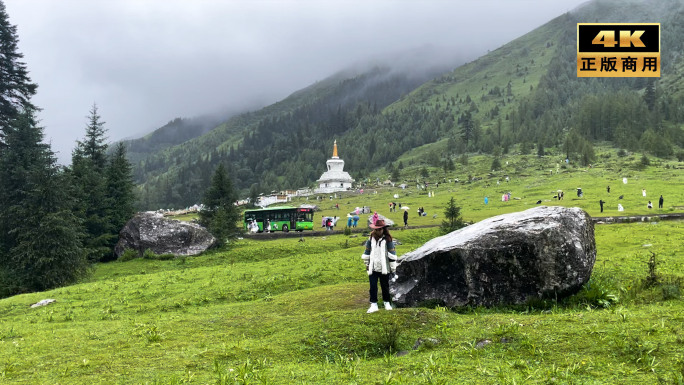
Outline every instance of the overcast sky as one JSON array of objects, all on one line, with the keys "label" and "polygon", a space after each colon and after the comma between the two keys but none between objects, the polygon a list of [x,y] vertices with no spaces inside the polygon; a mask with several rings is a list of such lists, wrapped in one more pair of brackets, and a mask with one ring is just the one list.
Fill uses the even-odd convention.
[{"label": "overcast sky", "polygon": [[523,0],[317,1],[141,0],[4,0],[11,23],[18,27],[19,47],[33,82],[38,83],[38,92],[32,101],[43,110],[38,114],[47,137],[62,164],[69,164],[75,141],[83,137],[90,108],[96,103],[111,141],[140,136],[162,126],[175,117],[190,117],[269,104],[351,65],[406,50],[429,46],[448,52],[468,52],[471,59],[496,48],[573,9],[587,0]]}]

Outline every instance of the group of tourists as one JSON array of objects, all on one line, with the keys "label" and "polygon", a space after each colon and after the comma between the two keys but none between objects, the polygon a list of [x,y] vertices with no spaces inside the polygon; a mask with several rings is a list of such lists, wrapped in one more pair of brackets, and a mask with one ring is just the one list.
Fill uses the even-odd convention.
[{"label": "group of tourists", "polygon": [[333,231],[334,227],[336,225],[339,218],[336,216],[332,217],[323,217],[322,220],[321,226],[326,228],[326,231]]},{"label": "group of tourists", "polygon": [[360,218],[356,213],[352,212],[347,214],[347,227],[352,228],[356,228],[357,226],[357,224]]},{"label": "group of tourists", "polygon": [[[658,202],[658,208],[663,210],[664,200],[663,195],[660,195]],[[603,213],[604,211],[604,206],[607,202],[600,198],[599,202],[600,208],[600,212]],[[651,200],[648,200],[646,206],[649,210],[653,208],[653,204]],[[624,211],[624,206],[619,202],[617,206],[619,212]],[[642,197],[647,198],[647,193],[645,188],[642,188]],[[606,188],[606,193],[610,193],[611,188],[609,184]],[[623,183],[627,184],[627,178],[623,178]],[[624,195],[620,195],[617,199],[623,199]]]}]

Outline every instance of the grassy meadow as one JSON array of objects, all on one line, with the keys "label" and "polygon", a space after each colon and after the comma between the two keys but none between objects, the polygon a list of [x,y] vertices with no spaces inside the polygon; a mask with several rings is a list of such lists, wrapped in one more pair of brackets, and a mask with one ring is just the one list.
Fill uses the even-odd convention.
[{"label": "grassy meadow", "polygon": [[[87,282],[46,292],[20,295],[0,300],[0,384],[575,384],[684,384],[684,228],[681,221],[596,225],[597,258],[590,283],[575,296],[557,301],[536,301],[521,307],[451,309],[439,308],[406,308],[366,314],[368,303],[367,277],[361,259],[363,235],[359,234],[261,240],[255,237],[236,240],[229,248],[170,260],[141,259],[97,265]],[[432,168],[429,190],[416,189],[418,169],[409,158],[404,159],[408,188],[366,187],[363,194],[348,193],[331,200],[311,201],[323,210],[315,215],[341,215],[340,228],[348,211],[366,205],[400,224],[402,212],[387,212],[388,203],[394,201],[409,206],[409,229],[393,228],[400,256],[436,236],[446,202],[454,196],[465,221],[474,222],[494,215],[532,208],[539,199],[546,205],[578,206],[599,217],[599,198],[607,202],[603,216],[684,212],[682,162],[653,160],[647,168],[640,165],[640,154],[621,157],[604,148],[591,169],[564,165],[553,157],[513,156],[502,157],[503,170],[490,172],[491,157],[475,157],[448,174]],[[54,298],[58,302],[34,309],[29,306],[43,299]],[[416,159],[435,149],[427,147],[414,150]],[[559,188],[567,193],[562,202],[551,198]],[[501,195],[510,190],[513,200],[502,203]],[[659,195],[666,199],[663,210],[656,208]],[[419,218],[415,210],[422,205],[428,215]],[[577,198],[576,187],[583,187],[585,197]],[[625,212],[617,213],[618,201],[625,207]],[[645,208],[649,198],[655,209]]]}]

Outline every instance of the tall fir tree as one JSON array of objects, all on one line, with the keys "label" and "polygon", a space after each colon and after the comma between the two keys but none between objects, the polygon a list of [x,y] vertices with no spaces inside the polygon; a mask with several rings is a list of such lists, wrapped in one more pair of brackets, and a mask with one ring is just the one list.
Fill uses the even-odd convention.
[{"label": "tall fir tree", "polygon": [[474,132],[474,124],[471,113],[470,111],[465,111],[461,116],[460,120],[462,128],[461,132],[461,136],[464,142],[466,147],[466,152],[470,142],[473,138]]},{"label": "tall fir tree", "polygon": [[98,107],[94,103],[90,111],[90,115],[87,117],[88,121],[86,128],[86,133],[83,141],[77,141],[77,145],[74,154],[75,156],[90,159],[96,170],[100,172],[103,171],[106,165],[107,156],[106,154],[108,146],[106,142],[107,139],[106,134],[105,124],[98,113]]},{"label": "tall fir tree", "polygon": [[[111,224],[111,228],[117,233],[135,213],[135,195],[134,191],[135,187],[132,174],[132,167],[126,156],[126,148],[124,144],[120,142],[116,146],[113,153],[110,158],[106,172],[106,195],[108,211],[107,215]],[[110,245],[112,248],[117,238],[111,238]]]},{"label": "tall fir tree", "polygon": [[42,128],[38,127],[31,111],[27,111],[16,120],[6,136],[5,148],[0,154],[0,178],[9,189],[3,189],[0,216],[4,236],[0,253],[0,295],[5,296],[23,292],[44,290],[75,282],[86,275],[89,270],[82,243],[84,236],[80,222],[71,210],[73,205],[65,180],[65,175],[58,166],[54,154],[46,144],[42,143],[43,137]]},{"label": "tall fir tree", "polygon": [[72,154],[71,174],[74,185],[74,193],[78,200],[78,216],[82,218],[87,235],[85,245],[88,251],[89,259],[93,261],[104,261],[112,258],[113,252],[112,247],[118,234],[109,216],[111,212],[109,206],[111,202],[107,198],[107,182],[106,173],[107,157],[106,152],[107,148],[104,125],[98,113],[97,106],[93,105],[90,111],[85,136],[82,141],[77,141],[77,145]]},{"label": "tall fir tree", "polygon": [[238,232],[237,223],[239,216],[238,210],[234,204],[237,199],[229,176],[222,162],[213,174],[211,186],[206,190],[202,201],[203,207],[199,214],[199,220],[200,224],[206,227],[217,239],[217,246],[223,246],[228,240],[237,236]]},{"label": "tall fir tree", "polygon": [[22,112],[36,109],[30,99],[36,92],[37,85],[30,80],[25,63],[21,61],[24,55],[17,50],[18,40],[16,26],[10,24],[4,1],[0,0],[0,151],[5,143],[5,137],[11,128],[12,123]]}]

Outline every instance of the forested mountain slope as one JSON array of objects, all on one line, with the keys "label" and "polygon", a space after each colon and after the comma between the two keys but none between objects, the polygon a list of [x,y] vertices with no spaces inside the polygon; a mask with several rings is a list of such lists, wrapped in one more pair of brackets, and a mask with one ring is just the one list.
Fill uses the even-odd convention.
[{"label": "forested mountain slope", "polygon": [[153,153],[136,164],[136,178],[141,187],[143,208],[186,206],[195,203],[207,185],[214,167],[220,161],[225,161],[236,180],[236,186],[244,192],[257,183],[267,190],[283,187],[294,188],[305,186],[320,175],[319,164],[324,164],[332,148],[332,140],[357,124],[359,118],[367,114],[379,114],[382,109],[433,76],[435,72],[398,72],[386,67],[377,67],[360,74],[343,72],[294,93],[284,100],[257,111],[237,115],[206,134],[165,150]]},{"label": "forested mountain slope", "polygon": [[[280,102],[258,111],[238,116],[202,136],[148,157],[136,165],[136,174],[141,187],[142,206],[146,208],[185,206],[197,202],[217,162],[226,163],[242,196],[276,189],[297,188],[312,184],[324,170],[333,140],[337,140],[347,170],[358,180],[384,167],[389,171],[398,168],[402,155],[419,146],[427,146],[430,155],[420,161],[433,166],[449,165],[456,156],[476,151],[497,156],[514,148],[526,152],[554,147],[575,161],[589,164],[594,158],[592,142],[609,141],[618,147],[662,157],[680,156],[684,145],[682,98],[682,60],[684,28],[684,5],[681,0],[639,1],[594,0],[471,62],[429,80],[381,68],[352,76],[343,73],[300,91]],[[577,78],[576,73],[576,28],[577,22],[661,22],[662,78]]]},{"label": "forested mountain slope", "polygon": [[200,136],[206,133],[220,124],[223,119],[208,117],[199,117],[197,118],[175,118],[162,127],[143,137],[127,141],[128,157],[132,163],[136,163],[144,159],[151,154],[162,151],[166,149]]}]

